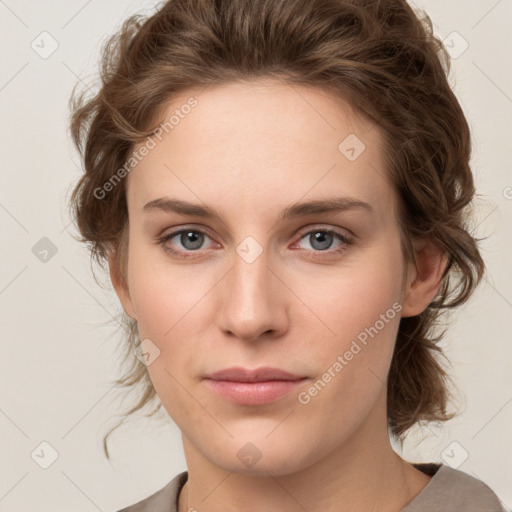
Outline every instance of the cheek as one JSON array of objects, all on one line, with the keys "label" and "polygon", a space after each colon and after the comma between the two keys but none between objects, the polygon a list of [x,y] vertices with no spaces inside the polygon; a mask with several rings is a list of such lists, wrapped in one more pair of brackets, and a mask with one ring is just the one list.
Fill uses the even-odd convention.
[{"label": "cheek", "polygon": [[[307,324],[321,327],[323,321],[326,340],[331,339],[335,346],[341,339],[345,344],[378,322],[379,329],[386,330],[389,323],[397,324],[399,318],[402,270],[402,264],[398,239],[395,244],[377,244],[372,248],[347,260],[339,269],[320,269],[323,274],[311,273],[307,277],[296,281],[301,283],[297,291],[303,301],[317,316],[316,322]],[[384,314],[385,329],[380,320]]]},{"label": "cheek", "polygon": [[[189,328],[195,324],[189,322],[189,316],[193,316],[193,309],[204,299],[212,285],[204,278],[205,274],[198,271],[191,266],[179,265],[166,260],[165,256],[155,253],[154,247],[149,250],[144,248],[141,241],[139,246],[135,243],[131,252],[128,267],[130,287],[130,294],[139,326],[140,335],[152,339],[159,343],[172,339],[173,335],[185,325]],[[193,338],[193,331],[188,331]]]},{"label": "cheek", "polygon": [[308,356],[317,372],[314,388],[306,389],[305,401],[315,402],[332,401],[342,408],[355,410],[378,394],[387,377],[391,361],[400,319],[401,306],[400,301],[402,265],[398,239],[395,244],[385,245],[366,252],[364,258],[351,260],[351,265],[341,269],[339,273],[330,272],[330,279],[321,280],[316,276],[311,276],[304,282],[299,293],[303,293],[305,303],[319,316],[315,319],[303,319],[304,332],[311,332],[314,326],[319,342],[313,351],[307,340],[313,336],[303,336],[302,353]]},{"label": "cheek", "polygon": [[130,255],[129,271],[130,293],[137,319],[140,340],[150,340],[154,356],[147,368],[148,373],[157,394],[170,416],[177,420],[178,426],[185,427],[192,420],[197,423],[205,421],[200,411],[191,406],[190,396],[185,390],[189,388],[189,372],[194,372],[196,368],[191,363],[201,352],[201,329],[198,316],[201,310],[201,301],[209,290],[205,280],[193,272],[184,272],[184,266],[173,266],[160,257],[158,262],[150,262],[149,254],[135,250]]},{"label": "cheek", "polygon": [[192,266],[175,264],[142,248],[135,247],[130,255],[129,266],[130,293],[137,319],[140,339],[152,341],[150,345],[158,355],[147,368],[149,375],[158,395],[171,416],[189,415],[200,416],[200,409],[194,413],[190,405],[190,396],[185,390],[190,388],[191,379],[196,379],[204,368],[203,360],[209,356],[205,348],[205,339],[213,337],[208,336],[208,330],[212,325],[212,316],[208,298],[219,278],[215,273],[206,271],[201,272]]}]

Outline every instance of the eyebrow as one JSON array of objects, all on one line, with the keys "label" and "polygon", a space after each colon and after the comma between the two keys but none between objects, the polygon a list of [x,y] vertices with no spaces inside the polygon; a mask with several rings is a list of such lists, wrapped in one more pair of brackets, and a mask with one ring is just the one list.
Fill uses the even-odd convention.
[{"label": "eyebrow", "polygon": [[[355,198],[343,196],[292,204],[287,207],[281,212],[279,217],[280,221],[284,221],[293,218],[301,217],[313,214],[326,213],[333,213],[359,209],[365,210],[370,213],[374,212],[373,208],[370,204]],[[143,213],[155,211],[173,212],[178,214],[208,218],[222,218],[221,214],[210,206],[193,203],[168,197],[163,197],[149,201],[142,208]]]}]

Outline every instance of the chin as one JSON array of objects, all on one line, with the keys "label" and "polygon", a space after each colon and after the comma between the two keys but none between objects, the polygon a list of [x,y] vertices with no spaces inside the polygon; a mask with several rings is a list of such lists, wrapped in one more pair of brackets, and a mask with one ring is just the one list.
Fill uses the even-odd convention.
[{"label": "chin", "polygon": [[282,476],[294,473],[303,469],[314,463],[316,459],[313,447],[308,445],[308,454],[303,451],[306,446],[304,443],[294,444],[287,444],[276,438],[277,443],[270,443],[268,439],[257,442],[248,441],[231,443],[227,448],[225,444],[221,453],[213,454],[205,454],[213,463],[225,470],[242,475],[265,476]]}]

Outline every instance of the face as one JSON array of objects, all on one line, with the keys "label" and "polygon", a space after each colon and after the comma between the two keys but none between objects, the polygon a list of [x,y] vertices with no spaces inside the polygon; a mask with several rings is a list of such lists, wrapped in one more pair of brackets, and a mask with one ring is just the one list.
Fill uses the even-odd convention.
[{"label": "face", "polygon": [[[153,354],[146,369],[164,406],[183,434],[186,452],[234,472],[284,474],[307,467],[331,452],[344,448],[361,433],[385,429],[386,381],[402,310],[402,283],[407,270],[401,253],[395,193],[387,180],[379,130],[352,112],[347,103],[322,90],[261,80],[249,83],[231,83],[176,95],[160,118],[168,120],[178,108],[180,113],[172,129],[153,138],[155,144],[127,178],[127,197],[129,214],[128,287],[115,286],[126,312],[137,320],[141,340],[150,340]],[[256,385],[213,382],[205,377],[231,367],[281,369],[295,376],[297,380]],[[194,108],[183,108],[192,95],[196,102]],[[175,208],[189,202],[200,208]],[[252,466],[247,456],[260,459]]]}]

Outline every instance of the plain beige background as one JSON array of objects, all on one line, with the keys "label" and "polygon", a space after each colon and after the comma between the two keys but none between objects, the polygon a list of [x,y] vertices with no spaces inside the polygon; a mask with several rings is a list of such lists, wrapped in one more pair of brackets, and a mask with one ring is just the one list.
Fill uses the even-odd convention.
[{"label": "plain beige background", "polygon": [[[151,1],[92,0],[50,1],[0,0],[0,121],[1,159],[0,214],[1,238],[0,259],[0,310],[3,340],[0,370],[0,511],[112,511],[135,502],[160,488],[185,467],[179,430],[171,421],[137,420],[116,431],[111,442],[112,464],[104,458],[100,440],[119,408],[121,398],[111,385],[117,374],[115,347],[119,336],[113,316],[120,309],[116,296],[94,283],[86,250],[69,235],[75,232],[66,213],[65,201],[80,172],[79,160],[67,135],[67,102],[73,85],[81,78],[88,82],[95,70],[101,43],[131,13],[149,11],[157,4]],[[463,414],[442,427],[413,432],[404,447],[404,457],[412,461],[441,461],[486,481],[509,509],[512,505],[512,349],[509,320],[512,316],[512,174],[510,161],[512,97],[512,73],[510,64],[512,4],[511,0],[480,0],[470,1],[423,0],[414,5],[425,8],[435,24],[435,33],[445,38],[454,58],[450,77],[472,128],[474,145],[473,166],[480,198],[476,214],[477,234],[488,237],[481,247],[489,270],[485,280],[467,307],[453,315],[453,325],[444,343],[460,390]]]}]

